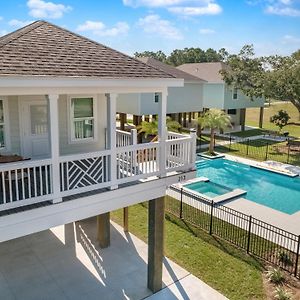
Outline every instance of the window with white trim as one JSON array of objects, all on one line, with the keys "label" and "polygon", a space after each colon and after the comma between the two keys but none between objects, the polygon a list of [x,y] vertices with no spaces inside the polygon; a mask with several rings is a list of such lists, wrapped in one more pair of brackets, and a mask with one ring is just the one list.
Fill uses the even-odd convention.
[{"label": "window with white trim", "polygon": [[5,118],[4,113],[5,115],[4,108],[4,100],[2,99],[0,99],[0,149],[2,149],[6,147],[6,142],[5,133],[6,127],[5,122]]},{"label": "window with white trim", "polygon": [[233,99],[236,100],[238,99],[238,90],[239,89],[235,88],[233,90]]},{"label": "window with white trim", "polygon": [[74,142],[87,141],[91,141],[95,140],[95,102],[93,97],[75,97],[70,99],[70,103],[71,109],[70,108],[71,118],[71,141]]}]

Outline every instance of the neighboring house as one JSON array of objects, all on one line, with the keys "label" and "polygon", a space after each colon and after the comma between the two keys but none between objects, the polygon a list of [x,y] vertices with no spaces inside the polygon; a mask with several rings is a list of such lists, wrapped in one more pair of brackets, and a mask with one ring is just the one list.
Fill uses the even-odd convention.
[{"label": "neighboring house", "polygon": [[[38,21],[0,38],[0,161],[7,161],[0,164],[0,242],[19,237],[60,225],[97,215],[99,220],[98,235],[100,244],[104,247],[109,245],[109,212],[124,207],[140,202],[150,200],[149,205],[149,240],[148,287],[154,291],[161,289],[161,274],[163,250],[163,197],[168,185],[194,176],[195,150],[195,136],[172,134],[166,131],[167,88],[183,86],[183,81],[159,69],[152,67],[100,44],[44,21]],[[126,134],[120,131],[116,132],[116,100],[120,94],[138,94],[160,92],[160,97],[158,102],[159,142],[136,145]],[[126,141],[119,147],[118,138]]]},{"label": "neighboring house", "polygon": [[261,107],[260,114],[259,124],[262,128],[262,123],[264,102],[264,98],[257,98],[253,100],[246,96],[239,90],[233,87],[226,85],[220,73],[221,70],[228,68],[223,62],[211,62],[209,63],[190,63],[181,65],[176,68],[206,81],[203,88],[203,108],[216,108],[225,110],[230,115],[234,125],[241,125],[242,129],[244,129],[245,123],[246,108],[255,107]]},{"label": "neighboring house", "polygon": [[[178,114],[173,117],[181,122],[183,114],[202,111],[203,107],[202,105],[203,101],[202,97],[203,93],[203,84],[205,81],[157,60],[152,58],[144,57],[139,58],[139,60],[156,69],[169,74],[176,78],[184,80],[184,87],[172,87],[168,88],[168,93],[167,114]],[[160,95],[157,93],[145,93],[141,94],[119,95],[117,103],[117,111],[124,114],[131,114],[139,118],[139,122],[142,116],[157,115],[159,110],[159,99]],[[183,120],[187,120],[185,116]]]}]

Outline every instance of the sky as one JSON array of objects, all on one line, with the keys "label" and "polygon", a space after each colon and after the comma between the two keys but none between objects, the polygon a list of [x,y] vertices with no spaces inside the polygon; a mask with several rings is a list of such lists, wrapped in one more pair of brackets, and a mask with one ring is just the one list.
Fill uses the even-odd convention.
[{"label": "sky", "polygon": [[93,0],[55,0],[51,1],[37,0],[0,0],[0,36],[8,33],[26,25],[33,21],[42,19],[68,29],[125,53],[132,55],[136,52],[161,50],[169,55],[174,49],[182,49],[186,47],[199,47],[203,49],[212,48],[217,50],[224,47],[231,53],[237,53],[244,44],[253,44],[257,55],[289,55],[300,48],[300,0]]}]

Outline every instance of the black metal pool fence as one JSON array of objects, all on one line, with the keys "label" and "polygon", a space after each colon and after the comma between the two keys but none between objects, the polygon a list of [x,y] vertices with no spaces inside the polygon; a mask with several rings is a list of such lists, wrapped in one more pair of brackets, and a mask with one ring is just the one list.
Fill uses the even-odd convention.
[{"label": "black metal pool fence", "polygon": [[284,269],[300,279],[299,255],[300,249],[300,236],[294,234],[258,219],[235,210],[202,197],[184,189],[176,186],[171,186],[167,192],[165,208],[167,212],[195,226],[204,230],[210,234],[223,239],[245,250],[249,253]]},{"label": "black metal pool fence", "polygon": [[[264,138],[256,139],[236,137],[229,135],[215,135],[214,137],[215,151],[223,153],[228,153],[245,156],[259,160],[272,160],[296,165],[300,165],[300,144],[297,144],[287,138],[287,140],[285,141],[273,139],[268,139],[268,135]],[[207,147],[201,148],[202,144],[203,146],[203,140],[201,137],[198,140],[199,151],[207,151]],[[209,141],[204,141],[207,145],[208,142]]]}]

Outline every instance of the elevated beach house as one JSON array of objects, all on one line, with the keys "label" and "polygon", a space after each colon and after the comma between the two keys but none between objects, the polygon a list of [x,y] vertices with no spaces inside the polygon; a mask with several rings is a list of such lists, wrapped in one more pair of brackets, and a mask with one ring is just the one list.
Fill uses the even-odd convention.
[{"label": "elevated beach house", "polygon": [[189,63],[178,66],[178,69],[205,81],[206,81],[203,85],[203,108],[213,108],[225,110],[229,114],[234,125],[241,126],[242,131],[245,126],[245,121],[246,109],[252,107],[260,107],[259,127],[262,127],[263,116],[264,100],[263,98],[256,98],[252,100],[239,90],[233,87],[227,85],[224,81],[220,71],[225,69],[228,67],[222,62],[212,62],[208,63]]},{"label": "elevated beach house", "polygon": [[[163,248],[164,195],[168,185],[194,176],[195,148],[195,136],[169,133],[166,129],[166,120],[168,88],[183,86],[183,81],[166,72],[64,29],[43,21],[38,21],[0,38],[0,242],[23,236],[59,225],[98,215],[98,236],[100,244],[104,247],[109,246],[109,211],[121,208],[143,201],[149,201],[149,236],[148,287],[154,291],[161,289],[161,275]],[[158,142],[138,144],[122,135],[121,131],[116,132],[116,101],[120,94],[156,93],[160,96],[158,102],[159,137]],[[117,139],[124,139],[121,147]]]},{"label": "elevated beach house", "polygon": [[[183,87],[168,87],[168,101],[166,111],[172,118],[182,123],[182,118],[184,124],[187,117],[187,113],[198,112],[203,110],[203,84],[205,81],[188,73],[182,71],[174,67],[149,57],[139,57],[138,59],[148,65],[158,70],[169,74],[178,79],[182,79],[184,84]],[[134,124],[137,125],[140,123],[142,116],[157,115],[159,110],[159,101],[160,95],[157,93],[144,93],[140,94],[123,94],[118,97],[117,102],[117,110],[121,115],[121,129],[123,122],[122,114],[132,114],[134,117]]]}]

